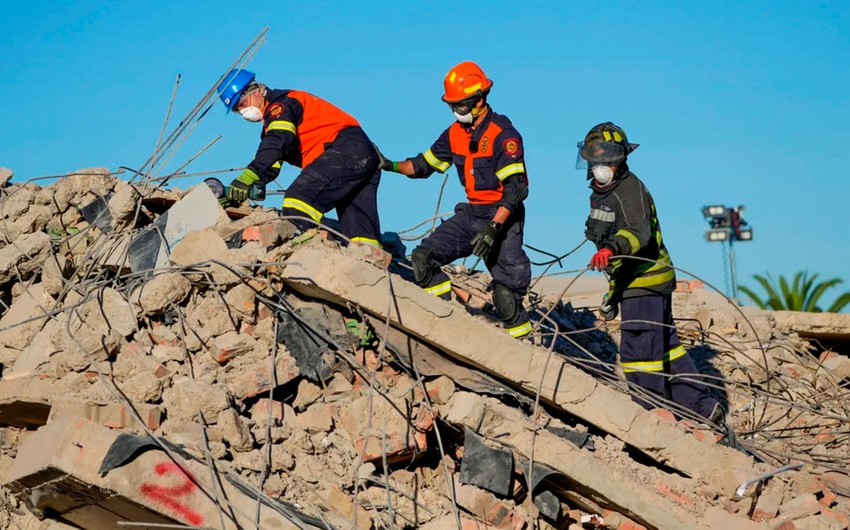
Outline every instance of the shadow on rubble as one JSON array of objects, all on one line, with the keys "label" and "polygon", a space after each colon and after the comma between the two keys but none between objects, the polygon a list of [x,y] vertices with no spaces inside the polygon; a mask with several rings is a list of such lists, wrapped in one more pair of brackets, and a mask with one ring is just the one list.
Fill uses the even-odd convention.
[{"label": "shadow on rubble", "polygon": [[[541,313],[545,314],[545,308],[531,314],[534,321],[542,321],[539,326],[539,336],[534,339],[539,346],[552,349],[579,368],[598,378],[612,382],[621,380],[621,373],[617,366],[619,346],[619,337],[618,328],[608,327],[599,320],[596,313],[587,308],[575,309],[570,302],[560,302],[545,319]],[[729,406],[724,374],[715,367],[711,359],[719,355],[718,351],[705,343],[705,333],[698,321],[687,319],[676,319],[680,339],[688,351],[703,379],[710,388],[711,393],[721,404],[724,410],[728,410]]]}]

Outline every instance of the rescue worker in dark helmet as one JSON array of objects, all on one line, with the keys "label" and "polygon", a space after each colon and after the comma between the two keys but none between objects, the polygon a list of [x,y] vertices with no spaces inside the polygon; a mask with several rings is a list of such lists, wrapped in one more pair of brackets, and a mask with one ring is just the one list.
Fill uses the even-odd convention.
[{"label": "rescue worker in dark helmet", "polygon": [[[672,295],[676,285],[676,278],[669,253],[664,244],[654,201],[642,181],[630,171],[627,161],[629,155],[639,145],[629,143],[625,131],[610,121],[593,127],[579,145],[577,169],[587,169],[587,179],[591,180],[590,214],[586,222],[586,236],[598,249],[591,259],[590,268],[607,272],[610,281],[609,290],[603,299],[600,311],[605,321],[615,318],[619,309],[622,318],[621,331],[620,358],[627,380],[655,394],[669,399],[714,422],[722,419],[723,411],[701,378],[691,358],[680,341],[672,317]],[[647,408],[654,408],[648,401],[632,396],[635,401]],[[618,258],[614,256],[634,256],[641,259]]]},{"label": "rescue worker in dark helmet", "polygon": [[462,62],[451,69],[445,77],[443,101],[449,105],[457,121],[445,130],[426,152],[400,162],[393,162],[382,158],[381,169],[397,172],[412,178],[427,178],[436,171],[444,174],[453,163],[457,168],[458,175],[469,201],[455,206],[455,215],[445,221],[411,253],[415,281],[428,292],[446,299],[450,298],[451,282],[440,266],[473,254],[482,259],[492,275],[493,303],[509,334],[518,338],[526,335],[533,329],[522,303],[531,279],[530,260],[522,248],[525,218],[524,200],[529,192],[522,138],[508,118],[494,112],[486,101],[493,83],[474,62]]},{"label": "rescue worker in dark helmet", "polygon": [[261,140],[253,160],[227,188],[228,199],[237,202],[245,201],[251,186],[258,183],[264,186],[278,177],[283,161],[303,169],[287,189],[283,202],[283,215],[306,218],[293,222],[302,230],[316,226],[325,213],[336,208],[342,233],[353,241],[380,246],[380,226],[377,207],[377,191],[380,179],[379,160],[376,150],[356,119],[325,100],[300,90],[275,90],[256,82],[254,73],[244,70],[232,70],[218,88],[219,96],[229,112],[235,109],[248,122],[262,122]]}]

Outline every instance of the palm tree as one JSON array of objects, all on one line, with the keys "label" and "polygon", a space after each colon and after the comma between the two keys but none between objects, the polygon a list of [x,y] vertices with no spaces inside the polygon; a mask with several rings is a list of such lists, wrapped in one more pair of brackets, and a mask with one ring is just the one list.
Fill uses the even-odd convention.
[{"label": "palm tree", "polygon": [[[841,279],[835,278],[815,283],[819,274],[808,275],[807,271],[796,273],[790,288],[788,282],[784,276],[780,275],[777,283],[768,273],[767,277],[756,274],[754,278],[763,288],[768,298],[764,300],[747,287],[741,286],[740,291],[750,298],[754,304],[763,309],[800,311],[809,312],[820,312],[824,311],[818,304],[825,291],[843,283]],[[850,303],[850,292],[843,292],[829,307],[825,312],[838,313]]]}]

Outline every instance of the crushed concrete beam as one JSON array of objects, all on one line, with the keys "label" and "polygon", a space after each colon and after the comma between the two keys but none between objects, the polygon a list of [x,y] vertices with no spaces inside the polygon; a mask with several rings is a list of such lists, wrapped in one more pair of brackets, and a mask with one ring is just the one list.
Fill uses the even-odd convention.
[{"label": "crushed concrete beam", "polygon": [[[173,460],[164,452],[157,450],[141,452],[121,465],[101,474],[100,465],[120,434],[82,418],[67,418],[38,429],[19,446],[17,457],[8,471],[3,485],[33,512],[88,530],[102,530],[118,528],[121,521],[140,523],[174,523],[230,529],[253,528],[257,499],[242,492],[224,480],[223,491],[216,491],[211,483],[209,469],[199,462],[179,459]],[[260,527],[293,530],[298,527],[281,515],[264,505],[260,513]],[[224,526],[215,500],[227,498],[232,509],[225,509]]]},{"label": "crushed concrete beam", "polygon": [[486,398],[470,393],[461,392],[453,395],[448,404],[440,408],[441,415],[448,423],[476,430],[483,436],[513,449],[527,457],[533,451],[535,463],[548,465],[575,483],[573,489],[591,498],[603,506],[614,509],[635,520],[652,528],[669,529],[696,528],[700,526],[694,516],[642,484],[630,482],[627,477],[610,470],[603,461],[548,432],[540,431],[534,441],[528,418],[519,411],[503,404],[492,398]]},{"label": "crushed concrete beam", "polygon": [[775,319],[776,327],[785,333],[794,332],[804,338],[839,339],[850,341],[850,314],[830,313],[819,313],[788,311],[775,311],[770,313]]},{"label": "crushed concrete beam", "polygon": [[582,419],[617,437],[659,463],[670,466],[691,477],[695,477],[731,496],[739,483],[756,474],[754,461],[742,454],[723,446],[706,444],[634,403],[626,394],[604,384],[561,358],[533,345],[511,339],[504,331],[469,314],[459,306],[436,298],[413,284],[359,260],[343,251],[313,243],[297,249],[290,258],[281,275],[289,287],[307,296],[323,299],[341,305],[352,303],[383,320],[386,316],[390,288],[388,276],[392,278],[392,292],[395,296],[390,319],[392,325],[436,347],[450,356],[484,371],[533,396],[542,378],[541,397],[545,402]]}]

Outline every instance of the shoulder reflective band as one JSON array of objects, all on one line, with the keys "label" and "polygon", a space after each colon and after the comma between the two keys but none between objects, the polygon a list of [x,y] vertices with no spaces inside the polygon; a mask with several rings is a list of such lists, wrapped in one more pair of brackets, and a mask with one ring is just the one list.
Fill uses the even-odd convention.
[{"label": "shoulder reflective band", "polygon": [[304,213],[314,221],[318,223],[324,215],[319,211],[305,202],[294,198],[284,198],[283,203],[283,208],[288,208],[297,210]]},{"label": "shoulder reflective band", "polygon": [[517,338],[524,336],[531,332],[533,328],[531,322],[526,320],[526,322],[517,326],[507,329],[507,331],[512,337]]},{"label": "shoulder reflective band", "polygon": [[431,287],[425,288],[424,290],[436,296],[440,296],[447,293],[451,291],[451,279]]},{"label": "shoulder reflective band", "polygon": [[624,229],[619,229],[615,234],[615,236],[621,236],[625,238],[628,242],[630,246],[630,254],[636,253],[640,248],[640,244],[636,236],[629,231]]},{"label": "shoulder reflective band", "polygon": [[290,132],[296,135],[296,127],[294,123],[287,121],[280,120],[276,120],[269,123],[266,130],[267,132],[277,130],[281,130]]},{"label": "shoulder reflective band", "polygon": [[424,154],[425,160],[435,169],[440,172],[444,172],[452,165],[448,162],[444,162],[437,158],[429,148]]},{"label": "shoulder reflective band", "polygon": [[496,172],[497,178],[501,181],[510,176],[516,174],[523,173],[525,172],[524,163],[515,163],[504,167]]}]

